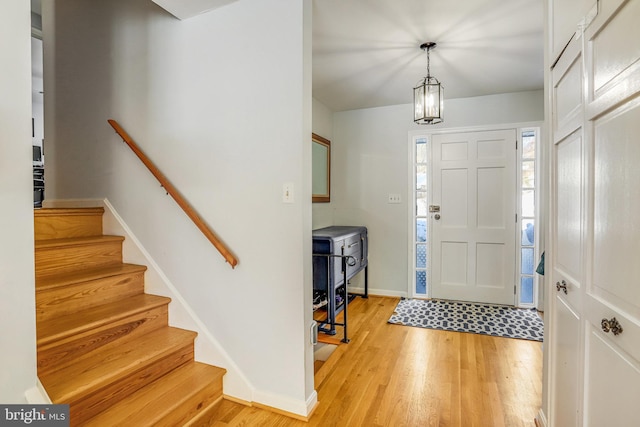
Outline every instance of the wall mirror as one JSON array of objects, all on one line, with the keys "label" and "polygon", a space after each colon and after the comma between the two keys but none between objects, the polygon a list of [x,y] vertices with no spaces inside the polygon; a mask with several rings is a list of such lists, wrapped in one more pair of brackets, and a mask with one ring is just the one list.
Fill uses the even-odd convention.
[{"label": "wall mirror", "polygon": [[312,133],[312,202],[330,202],[330,166],[331,156],[330,141],[316,134]]}]

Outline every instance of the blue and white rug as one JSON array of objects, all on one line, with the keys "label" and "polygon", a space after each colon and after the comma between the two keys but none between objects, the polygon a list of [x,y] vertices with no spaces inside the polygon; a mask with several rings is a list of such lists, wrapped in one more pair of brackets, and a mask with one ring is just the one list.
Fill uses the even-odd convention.
[{"label": "blue and white rug", "polygon": [[543,341],[543,320],[535,309],[523,309],[506,306],[439,300],[408,299],[402,297],[388,323],[433,329],[481,334],[495,336],[539,341]]}]

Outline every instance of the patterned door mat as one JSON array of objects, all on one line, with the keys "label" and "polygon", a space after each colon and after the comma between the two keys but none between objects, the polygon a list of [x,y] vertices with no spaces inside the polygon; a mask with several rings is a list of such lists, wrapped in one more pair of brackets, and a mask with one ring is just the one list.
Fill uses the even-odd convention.
[{"label": "patterned door mat", "polygon": [[408,299],[402,297],[388,323],[433,329],[481,334],[495,336],[539,341],[543,341],[543,320],[535,309],[523,309],[506,306],[439,300]]}]

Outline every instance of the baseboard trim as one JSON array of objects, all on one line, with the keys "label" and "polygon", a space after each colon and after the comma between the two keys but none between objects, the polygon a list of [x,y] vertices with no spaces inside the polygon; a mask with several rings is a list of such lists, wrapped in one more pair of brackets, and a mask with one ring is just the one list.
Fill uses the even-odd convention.
[{"label": "baseboard trim", "polygon": [[245,400],[232,396],[225,394],[223,394],[223,398],[226,400],[243,405],[249,407],[253,406],[252,402],[250,401]]},{"label": "baseboard trim", "polygon": [[25,392],[25,398],[28,404],[52,404],[52,402],[48,395],[48,394],[38,378],[35,386]]},{"label": "baseboard trim", "polygon": [[542,407],[538,412],[538,413],[534,420],[536,427],[547,427],[547,422],[546,417],[542,409]]},{"label": "baseboard trim", "polygon": [[[368,288],[368,295],[374,296],[393,297],[407,297],[407,292],[382,289]],[[364,288],[358,287],[353,287],[349,286],[349,292],[360,294],[364,294]]]},{"label": "baseboard trim", "polygon": [[301,421],[308,422],[318,406],[317,393],[314,391],[312,395],[307,401],[307,405],[309,408],[308,415],[304,416],[299,414],[281,409],[265,404],[258,402],[254,402],[248,401],[227,395],[223,395],[223,399],[249,407],[255,407],[261,409]]},{"label": "baseboard trim", "polygon": [[[254,402],[252,406],[261,409],[265,410],[294,419],[306,422],[308,422],[310,416],[304,416],[273,407],[258,402]],[[315,406],[314,409],[315,411]]]}]

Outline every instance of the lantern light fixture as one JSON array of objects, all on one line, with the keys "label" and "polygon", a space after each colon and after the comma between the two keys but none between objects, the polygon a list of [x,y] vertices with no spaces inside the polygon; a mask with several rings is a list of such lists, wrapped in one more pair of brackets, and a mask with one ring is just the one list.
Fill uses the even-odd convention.
[{"label": "lantern light fixture", "polygon": [[428,42],[421,44],[420,49],[427,52],[427,76],[420,80],[417,85],[413,90],[414,96],[414,122],[418,124],[435,124],[443,122],[443,111],[444,89],[439,81],[434,77],[430,75],[430,51],[436,47],[436,42]]}]

